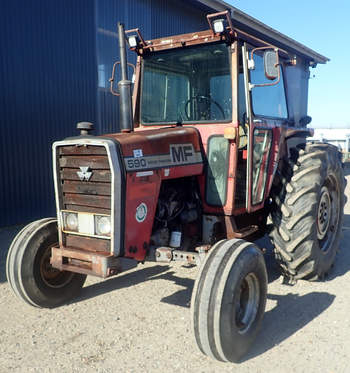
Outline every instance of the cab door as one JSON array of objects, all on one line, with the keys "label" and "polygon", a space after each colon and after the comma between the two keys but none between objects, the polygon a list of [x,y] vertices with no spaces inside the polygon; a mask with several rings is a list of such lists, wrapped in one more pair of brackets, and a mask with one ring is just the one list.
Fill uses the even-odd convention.
[{"label": "cab door", "polygon": [[[244,78],[244,84],[246,111],[246,121],[249,129],[248,134],[247,148],[248,152],[247,161],[247,177],[246,200],[246,208],[248,212],[252,212],[263,207],[266,198],[269,192],[268,188],[271,177],[275,169],[278,149],[279,135],[279,131],[275,131],[288,117],[286,101],[283,82],[283,75],[278,56],[278,52],[270,46],[255,48],[244,43],[242,47],[242,58]],[[276,58],[277,63],[271,65],[277,65],[275,71],[269,71],[266,66],[266,58]],[[264,53],[267,51],[274,53],[272,54]]]}]

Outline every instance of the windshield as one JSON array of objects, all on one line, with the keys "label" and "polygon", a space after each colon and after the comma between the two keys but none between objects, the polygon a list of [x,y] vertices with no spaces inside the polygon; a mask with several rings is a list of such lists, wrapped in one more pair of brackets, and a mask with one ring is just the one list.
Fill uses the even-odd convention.
[{"label": "windshield", "polygon": [[230,66],[230,58],[229,49],[226,44],[222,43],[175,49],[170,51],[158,52],[144,57],[143,62],[142,94],[141,99],[141,124],[197,122],[230,121],[232,117],[232,97]]}]

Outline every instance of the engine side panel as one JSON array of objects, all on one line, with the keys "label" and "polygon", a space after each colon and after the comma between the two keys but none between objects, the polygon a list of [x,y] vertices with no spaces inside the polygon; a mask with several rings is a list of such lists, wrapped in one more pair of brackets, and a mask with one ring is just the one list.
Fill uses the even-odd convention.
[{"label": "engine side panel", "polygon": [[151,175],[145,176],[137,176],[138,172],[127,173],[127,186],[125,222],[125,245],[124,256],[141,261],[144,259],[148,249],[158,200],[159,191],[161,183],[161,170],[155,170]]},{"label": "engine side panel", "polygon": [[197,130],[193,128],[175,127],[138,131],[130,133],[109,135],[120,143],[122,155],[126,172],[125,230],[125,249],[124,256],[142,261],[146,256],[150,241],[157,207],[159,192],[162,181],[203,174],[203,154],[201,148],[200,136]]}]

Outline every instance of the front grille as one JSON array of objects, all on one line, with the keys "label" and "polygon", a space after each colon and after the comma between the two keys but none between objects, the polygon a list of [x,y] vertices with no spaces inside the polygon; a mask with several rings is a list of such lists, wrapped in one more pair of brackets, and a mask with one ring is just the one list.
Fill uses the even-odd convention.
[{"label": "front grille", "polygon": [[[58,189],[61,196],[61,209],[85,212],[101,213],[111,215],[111,172],[106,149],[102,146],[88,145],[67,145],[58,147]],[[88,167],[92,174],[89,181],[81,181],[77,173],[81,171],[80,167]]]}]

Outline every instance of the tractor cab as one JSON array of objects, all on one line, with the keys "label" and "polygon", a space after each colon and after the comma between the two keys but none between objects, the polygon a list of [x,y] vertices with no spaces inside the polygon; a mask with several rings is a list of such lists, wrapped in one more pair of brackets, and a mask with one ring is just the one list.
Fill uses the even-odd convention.
[{"label": "tractor cab", "polygon": [[[206,165],[206,175],[200,179],[204,209],[209,212],[239,215],[243,213],[250,213],[262,209],[271,188],[273,176],[276,171],[279,158],[288,153],[288,139],[295,137],[304,138],[311,133],[305,126],[312,119],[306,115],[309,66],[324,63],[328,59],[267,28],[263,38],[259,33],[248,33],[245,25],[234,26],[229,11],[207,15],[209,29],[205,31],[145,41],[139,29],[123,31],[131,50],[138,54],[134,77],[132,123],[124,127],[137,131],[174,127],[193,127],[199,132]],[[113,84],[115,68],[111,80],[111,93],[117,94]]]}]

